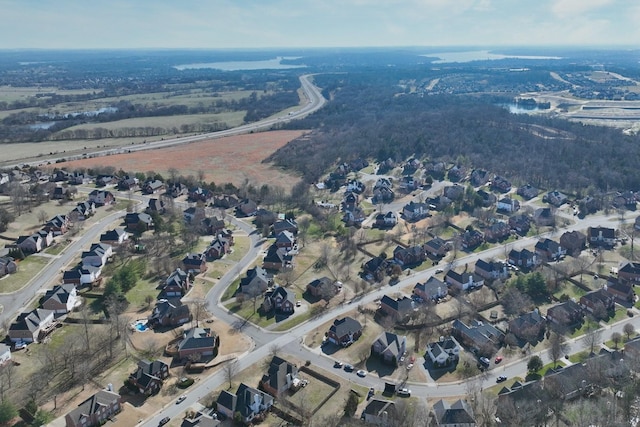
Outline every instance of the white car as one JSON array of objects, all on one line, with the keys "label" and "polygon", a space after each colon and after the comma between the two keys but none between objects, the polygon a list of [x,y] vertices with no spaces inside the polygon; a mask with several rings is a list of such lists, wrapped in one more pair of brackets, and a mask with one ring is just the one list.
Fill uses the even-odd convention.
[{"label": "white car", "polygon": [[410,390],[407,388],[401,388],[395,393],[399,396],[404,397],[409,397],[411,394],[411,390]]},{"label": "white car", "polygon": [[359,370],[355,373],[360,377],[365,377],[367,374],[367,372],[363,370]]},{"label": "white car", "polygon": [[178,404],[185,400],[187,397],[188,396],[184,395],[184,394],[179,397],[178,398],[176,404]]},{"label": "white car", "polygon": [[16,341],[14,345],[15,350],[18,350],[23,349],[27,347],[27,343],[22,341]]}]

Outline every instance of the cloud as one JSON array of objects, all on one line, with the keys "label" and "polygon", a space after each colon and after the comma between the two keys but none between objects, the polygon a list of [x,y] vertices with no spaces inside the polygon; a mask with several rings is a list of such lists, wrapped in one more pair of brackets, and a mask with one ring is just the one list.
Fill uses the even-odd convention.
[{"label": "cloud", "polygon": [[604,7],[614,3],[615,0],[554,0],[554,1],[551,7],[552,12],[558,17],[562,18],[566,18],[586,13],[596,9]]}]

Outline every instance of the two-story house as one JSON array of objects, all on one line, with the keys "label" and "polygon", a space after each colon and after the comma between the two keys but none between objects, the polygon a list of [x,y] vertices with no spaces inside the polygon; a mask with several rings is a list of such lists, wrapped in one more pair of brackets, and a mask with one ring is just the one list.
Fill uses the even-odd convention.
[{"label": "two-story house", "polygon": [[403,357],[406,351],[406,336],[402,336],[389,332],[383,332],[374,342],[371,347],[371,354],[379,358],[384,363],[396,366],[399,362],[401,357]]},{"label": "two-story house", "polygon": [[70,313],[78,303],[78,299],[76,286],[73,284],[56,285],[53,289],[46,291],[45,295],[42,301],[42,306],[44,309],[53,311],[55,315]]},{"label": "two-story house", "polygon": [[358,321],[350,317],[345,317],[341,319],[335,319],[327,334],[328,341],[341,346],[345,347],[356,341],[362,334],[362,326]]},{"label": "two-story house", "polygon": [[461,347],[456,339],[452,336],[448,337],[441,336],[439,341],[427,344],[427,355],[435,367],[440,367],[447,366],[458,361]]},{"label": "two-story house", "polygon": [[107,420],[112,418],[122,410],[121,396],[113,391],[105,390],[100,390],[79,405],[65,416],[66,427],[95,427],[103,425]]}]

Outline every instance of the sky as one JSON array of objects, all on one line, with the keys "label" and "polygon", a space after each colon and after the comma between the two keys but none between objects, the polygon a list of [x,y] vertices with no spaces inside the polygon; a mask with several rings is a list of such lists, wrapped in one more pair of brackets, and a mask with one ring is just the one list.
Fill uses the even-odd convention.
[{"label": "sky", "polygon": [[221,48],[411,46],[621,46],[637,47],[640,40],[640,1],[634,0],[97,0],[0,0],[0,49],[41,48],[67,49],[122,48]]}]

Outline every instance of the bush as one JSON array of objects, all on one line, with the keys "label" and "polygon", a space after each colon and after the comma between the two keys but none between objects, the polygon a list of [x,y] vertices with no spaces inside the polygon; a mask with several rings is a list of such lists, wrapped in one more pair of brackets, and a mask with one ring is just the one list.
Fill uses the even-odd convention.
[{"label": "bush", "polygon": [[541,379],[542,378],[541,374],[540,374],[536,372],[530,372],[526,375],[525,380],[527,382],[532,381],[536,381]]},{"label": "bush", "polygon": [[180,379],[177,384],[177,387],[183,389],[187,388],[190,386],[194,383],[194,379],[192,378],[184,377]]}]

